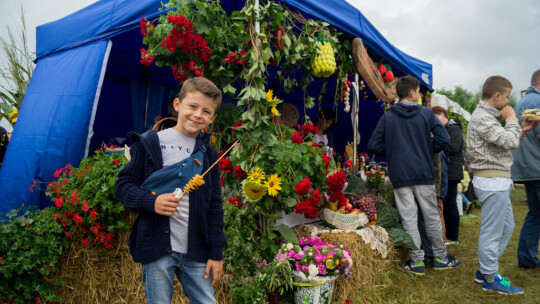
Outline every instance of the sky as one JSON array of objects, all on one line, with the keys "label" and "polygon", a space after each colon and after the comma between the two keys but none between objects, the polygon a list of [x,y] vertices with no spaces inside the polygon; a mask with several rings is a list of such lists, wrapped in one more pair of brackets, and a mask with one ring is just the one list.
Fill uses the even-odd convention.
[{"label": "sky", "polygon": [[[514,94],[529,87],[531,74],[540,67],[540,0],[398,0],[346,0],[361,11],[364,15],[390,43],[406,53],[433,65],[433,87],[449,89],[459,86],[473,92],[478,92],[486,78],[493,75],[501,75],[509,79],[514,85]],[[25,11],[29,44],[31,50],[35,51],[35,26],[57,20],[96,1],[92,0],[0,0],[0,35],[6,38],[7,26],[14,30],[20,27],[19,14],[21,4]]]}]

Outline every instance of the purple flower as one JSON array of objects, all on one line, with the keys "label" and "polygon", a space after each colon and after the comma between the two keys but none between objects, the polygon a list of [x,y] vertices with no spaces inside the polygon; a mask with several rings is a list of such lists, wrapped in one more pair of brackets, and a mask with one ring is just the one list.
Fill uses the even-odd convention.
[{"label": "purple flower", "polygon": [[309,273],[309,265],[302,265],[301,268],[302,272]]},{"label": "purple flower", "polygon": [[297,262],[296,261],[295,266],[297,272],[301,272],[301,267],[299,262]]}]

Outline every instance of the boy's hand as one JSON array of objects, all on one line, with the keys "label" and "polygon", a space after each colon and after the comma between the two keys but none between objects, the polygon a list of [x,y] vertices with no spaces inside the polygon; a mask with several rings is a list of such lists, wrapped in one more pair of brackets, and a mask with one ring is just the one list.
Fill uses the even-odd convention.
[{"label": "boy's hand", "polygon": [[535,128],[539,125],[540,121],[537,121],[529,120],[529,118],[525,118],[523,121],[521,126],[522,130],[522,137],[525,136],[526,133]]},{"label": "boy's hand", "polygon": [[504,108],[500,111],[501,113],[502,119],[505,120],[510,117],[515,117],[516,115],[514,109],[510,106],[506,105],[508,106],[502,107]]},{"label": "boy's hand", "polygon": [[211,285],[213,287],[218,283],[221,278],[223,271],[223,260],[219,261],[212,260],[208,259],[206,268],[204,276],[205,279],[209,278],[210,270],[212,270],[213,276],[213,281]]},{"label": "boy's hand", "polygon": [[178,200],[172,193],[168,193],[166,194],[162,194],[157,197],[155,203],[154,209],[156,213],[161,215],[170,216],[174,213],[179,202],[179,198]]}]

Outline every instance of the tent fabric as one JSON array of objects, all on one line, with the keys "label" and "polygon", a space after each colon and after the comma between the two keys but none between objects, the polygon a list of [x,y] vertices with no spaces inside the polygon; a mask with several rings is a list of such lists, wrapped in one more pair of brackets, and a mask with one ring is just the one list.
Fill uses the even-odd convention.
[{"label": "tent fabric", "polygon": [[470,121],[471,114],[460,106],[460,105],[446,96],[434,92],[431,96],[431,107],[438,106],[440,106],[452,112],[462,116],[466,121]]},{"label": "tent fabric", "polygon": [[[134,1],[124,0],[102,0],[57,21],[38,26],[36,31],[37,41],[37,49],[36,53],[38,60],[52,53],[106,38],[137,25],[141,17],[152,19],[160,14],[161,0]],[[361,38],[367,46],[380,55],[394,67],[400,70],[405,74],[410,74],[421,80],[425,86],[432,90],[432,65],[404,53],[387,41],[367,19],[355,7],[343,0],[282,0],[282,2],[294,7],[312,16],[328,22],[337,28],[355,37]],[[222,5],[227,8],[236,8],[243,5],[242,1],[232,1],[222,0]]]},{"label": "tent fabric", "polygon": [[33,181],[46,182],[52,180],[54,172],[69,163],[78,164],[85,154],[90,122],[104,58],[108,48],[108,40],[100,42],[50,56],[39,61],[30,82],[20,113],[0,174],[0,214],[24,204],[42,204],[47,201],[43,196],[43,191],[28,191]]},{"label": "tent fabric", "polygon": [[[140,68],[138,51],[142,43],[140,39],[134,39],[141,17],[152,19],[160,15],[161,0],[134,1],[130,0],[101,0],[59,20],[37,27],[37,65],[26,94],[17,125],[10,143],[0,174],[0,213],[19,207],[22,203],[43,207],[51,202],[44,197],[43,192],[29,192],[28,188],[34,180],[48,182],[52,180],[54,171],[70,163],[77,165],[85,154],[101,144],[100,135],[112,134],[121,142],[126,128],[138,129],[148,123],[155,111],[154,102],[160,102],[165,106],[171,90],[176,84],[166,69],[144,70]],[[343,0],[284,0],[280,2],[299,10],[307,16],[325,20],[348,35],[361,38],[369,47],[401,73],[415,75],[431,90],[432,75],[431,65],[403,53],[389,43],[358,10]],[[359,132],[370,135],[382,111],[379,105],[368,100],[360,103]],[[243,7],[244,0],[222,0],[221,4],[228,12]],[[140,118],[141,103],[152,104],[152,109]],[[340,121],[351,121],[347,116],[339,109]],[[107,39],[114,41],[109,57],[108,52],[110,45]],[[370,138],[361,138],[360,147]],[[147,94],[156,100],[146,99]],[[103,71],[105,64],[107,69],[104,76]],[[161,89],[155,85],[166,86]],[[352,126],[346,130],[352,132]]]}]

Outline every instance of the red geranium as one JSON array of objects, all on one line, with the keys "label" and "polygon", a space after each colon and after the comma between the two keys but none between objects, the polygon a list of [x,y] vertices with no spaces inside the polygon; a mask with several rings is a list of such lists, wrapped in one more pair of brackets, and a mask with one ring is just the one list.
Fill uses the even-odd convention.
[{"label": "red geranium", "polygon": [[240,165],[236,165],[233,170],[233,173],[235,177],[239,180],[242,180],[246,178],[247,177],[247,173],[243,170],[242,169]]},{"label": "red geranium", "polygon": [[308,177],[304,177],[304,180],[296,184],[295,187],[296,192],[299,196],[303,196],[307,195],[311,187],[311,183],[309,178]]}]

